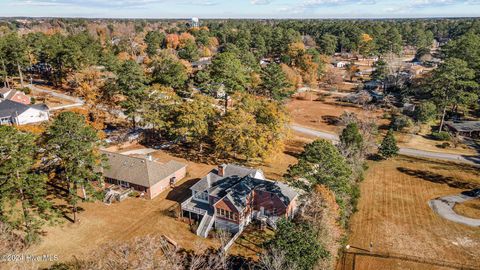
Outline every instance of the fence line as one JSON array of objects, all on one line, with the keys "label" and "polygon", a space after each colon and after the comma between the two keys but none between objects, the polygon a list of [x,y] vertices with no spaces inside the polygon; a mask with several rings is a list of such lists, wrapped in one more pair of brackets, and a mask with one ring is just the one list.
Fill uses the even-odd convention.
[{"label": "fence line", "polygon": [[[471,265],[452,262],[443,261],[434,259],[429,259],[416,256],[396,253],[372,252],[364,252],[346,251],[343,256],[346,256],[350,254],[353,255],[352,269],[355,270],[355,262],[356,256],[361,256],[382,258],[389,259],[395,259],[420,263],[438,266],[447,267],[453,268],[461,270],[480,270],[480,266],[475,266]],[[344,265],[346,260],[342,260]],[[345,267],[345,265],[342,266]]]}]

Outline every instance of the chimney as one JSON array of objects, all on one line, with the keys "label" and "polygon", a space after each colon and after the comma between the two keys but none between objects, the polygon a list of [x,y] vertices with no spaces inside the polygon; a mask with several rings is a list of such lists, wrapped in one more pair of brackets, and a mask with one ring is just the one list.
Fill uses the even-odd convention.
[{"label": "chimney", "polygon": [[223,177],[225,172],[226,164],[221,164],[223,165],[219,165],[218,168],[218,175],[222,177]]},{"label": "chimney", "polygon": [[153,158],[151,154],[147,154],[146,157],[147,160],[149,161],[153,161]]}]

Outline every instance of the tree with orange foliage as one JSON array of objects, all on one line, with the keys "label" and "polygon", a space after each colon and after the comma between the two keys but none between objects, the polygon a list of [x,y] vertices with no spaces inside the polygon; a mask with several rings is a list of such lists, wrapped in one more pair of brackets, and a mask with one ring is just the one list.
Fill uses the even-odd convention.
[{"label": "tree with orange foliage", "polygon": [[353,78],[357,75],[355,74],[359,71],[359,67],[353,62],[352,62],[347,65],[346,66],[346,71],[350,79],[350,81],[353,81]]},{"label": "tree with orange foliage", "polygon": [[292,86],[292,90],[293,90],[302,85],[303,81],[301,75],[299,75],[297,71],[287,65],[282,63],[280,66],[283,72],[284,72],[287,79],[290,83]]},{"label": "tree with orange foliage", "polygon": [[189,33],[188,32],[184,32],[181,34],[180,35],[178,39],[179,41],[179,47],[183,48],[184,47],[188,44],[192,42],[195,43],[195,37]]},{"label": "tree with orange foliage", "polygon": [[69,85],[73,90],[76,95],[83,97],[88,104],[96,104],[98,99],[101,94],[101,89],[104,85],[106,74],[100,70],[94,67],[88,67],[72,74],[67,80]]},{"label": "tree with orange foliage", "polygon": [[177,49],[180,44],[179,35],[177,34],[168,34],[166,37],[166,44],[167,48],[176,49]]},{"label": "tree with orange foliage", "polygon": [[305,45],[302,43],[304,42],[295,42],[288,45],[288,49],[287,54],[290,58],[292,63],[292,65],[297,65],[297,63],[301,61],[301,57],[305,54]]},{"label": "tree with orange foliage", "polygon": [[359,51],[363,56],[367,56],[370,55],[374,47],[374,43],[373,38],[369,34],[363,33],[364,34],[360,35],[359,47]]}]

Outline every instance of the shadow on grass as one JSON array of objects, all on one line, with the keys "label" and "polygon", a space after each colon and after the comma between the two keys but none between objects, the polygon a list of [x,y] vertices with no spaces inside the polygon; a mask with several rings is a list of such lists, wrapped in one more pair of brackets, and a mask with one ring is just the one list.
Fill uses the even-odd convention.
[{"label": "shadow on grass", "polygon": [[435,173],[421,170],[417,170],[409,169],[404,167],[400,167],[396,169],[401,172],[410,176],[412,176],[431,182],[441,184],[446,184],[450,187],[462,189],[472,189],[476,187],[477,187],[477,185],[472,183],[461,182],[456,180],[452,177],[448,177]]}]

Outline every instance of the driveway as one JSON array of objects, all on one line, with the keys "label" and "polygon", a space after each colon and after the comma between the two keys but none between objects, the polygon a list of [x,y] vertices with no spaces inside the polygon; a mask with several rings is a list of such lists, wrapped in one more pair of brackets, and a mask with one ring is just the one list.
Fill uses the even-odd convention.
[{"label": "driveway", "polygon": [[[427,151],[418,149],[400,147],[399,153],[403,155],[415,157],[435,159],[464,163],[472,165],[480,166],[480,156],[473,156],[453,154]],[[317,137],[324,139],[333,141],[335,143],[339,141],[339,137],[335,134],[320,131],[291,123],[290,128],[293,130],[305,134]]]},{"label": "driveway", "polygon": [[37,92],[46,93],[50,95],[55,97],[73,102],[75,104],[71,104],[54,107],[50,108],[50,110],[58,110],[67,108],[78,107],[84,105],[84,101],[80,98],[61,93],[51,90],[40,88],[32,84],[28,84],[27,87]]},{"label": "driveway", "polygon": [[475,197],[472,197],[461,194],[456,195],[452,195],[446,196],[431,200],[428,203],[432,210],[444,218],[448,220],[470,226],[476,227],[480,227],[480,219],[475,219],[466,217],[458,214],[453,210],[454,206],[458,203],[462,203],[469,200],[476,199]]}]

